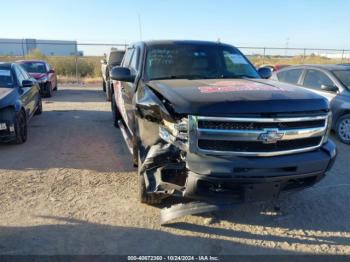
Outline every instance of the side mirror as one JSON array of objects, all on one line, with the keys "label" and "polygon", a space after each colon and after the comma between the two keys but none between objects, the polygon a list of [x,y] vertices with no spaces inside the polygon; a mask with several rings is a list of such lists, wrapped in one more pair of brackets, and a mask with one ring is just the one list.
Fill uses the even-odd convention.
[{"label": "side mirror", "polygon": [[321,89],[325,91],[331,92],[335,92],[339,91],[337,87],[334,85],[321,85]]},{"label": "side mirror", "polygon": [[100,60],[101,64],[107,64],[107,63],[106,59],[102,59]]},{"label": "side mirror", "polygon": [[55,73],[55,70],[52,69],[48,71],[48,73],[53,74]]},{"label": "side mirror", "polygon": [[23,80],[22,83],[22,87],[30,87],[34,85],[34,81],[30,80]]},{"label": "side mirror", "polygon": [[116,66],[118,67],[113,67],[111,71],[110,72],[110,77],[113,81],[114,80],[125,82],[129,82],[133,83],[135,80],[135,76],[131,75],[131,71],[127,68],[123,67],[120,67]]},{"label": "side mirror", "polygon": [[272,76],[272,72],[270,68],[266,67],[261,67],[263,68],[259,68],[258,71],[259,74],[261,78],[266,79],[268,79]]}]

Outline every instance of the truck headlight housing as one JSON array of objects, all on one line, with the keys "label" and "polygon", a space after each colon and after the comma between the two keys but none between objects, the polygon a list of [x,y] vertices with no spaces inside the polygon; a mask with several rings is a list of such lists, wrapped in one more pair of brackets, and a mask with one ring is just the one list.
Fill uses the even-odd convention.
[{"label": "truck headlight housing", "polygon": [[160,137],[165,141],[174,145],[182,148],[186,147],[188,139],[188,118],[184,118],[179,121],[173,122],[172,122],[165,120],[162,121],[162,125],[160,125],[159,130]]},{"label": "truck headlight housing", "polygon": [[326,133],[324,137],[323,142],[324,144],[328,142],[329,136],[332,129],[332,115],[331,111],[328,115],[327,122],[327,128]]}]

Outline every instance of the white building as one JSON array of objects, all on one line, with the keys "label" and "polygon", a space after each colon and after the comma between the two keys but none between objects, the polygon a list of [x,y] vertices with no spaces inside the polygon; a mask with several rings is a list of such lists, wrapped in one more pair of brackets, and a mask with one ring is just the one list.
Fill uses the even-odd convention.
[{"label": "white building", "polygon": [[48,56],[70,56],[79,55],[77,48],[77,41],[46,40],[26,39],[0,39],[0,56],[23,56],[28,54],[31,50],[36,49],[40,50],[41,53]]},{"label": "white building", "polygon": [[345,52],[344,55],[341,51],[340,53],[328,53],[318,54],[319,56],[328,58],[333,59],[342,59],[340,58],[346,59],[350,59],[350,54]]}]

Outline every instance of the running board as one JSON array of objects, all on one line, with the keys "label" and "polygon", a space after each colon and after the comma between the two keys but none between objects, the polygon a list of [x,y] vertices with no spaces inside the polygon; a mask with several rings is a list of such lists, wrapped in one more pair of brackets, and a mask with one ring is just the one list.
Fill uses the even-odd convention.
[{"label": "running board", "polygon": [[128,136],[128,132],[123,123],[120,119],[118,122],[118,125],[120,129],[127,146],[131,154],[133,154],[133,144],[131,140],[129,134]]}]

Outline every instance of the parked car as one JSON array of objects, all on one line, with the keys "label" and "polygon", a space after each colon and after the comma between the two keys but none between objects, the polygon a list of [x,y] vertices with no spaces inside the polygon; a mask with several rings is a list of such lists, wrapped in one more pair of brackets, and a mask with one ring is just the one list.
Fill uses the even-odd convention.
[{"label": "parked car", "polygon": [[106,99],[107,101],[111,101],[111,93],[112,95],[111,88],[110,71],[112,67],[120,65],[123,59],[125,52],[126,51],[119,50],[112,48],[109,53],[105,58],[101,60],[101,68],[103,80],[103,91],[106,92]]},{"label": "parked car", "polygon": [[30,77],[24,69],[19,65],[15,63],[0,63],[0,142],[13,142],[17,144],[24,143],[27,139],[27,125],[34,114],[42,114],[42,102],[39,90],[40,90],[38,83]]},{"label": "parked car", "polygon": [[301,86],[313,91],[327,98],[330,102],[331,108],[333,115],[333,123],[332,128],[335,132],[337,136],[343,143],[350,144],[350,67],[345,65],[304,65],[302,66],[295,66],[284,69],[276,73],[273,78],[283,82],[285,82]]},{"label": "parked car", "polygon": [[175,196],[216,202],[225,201],[250,202],[276,199],[283,192],[305,188],[313,185],[322,179],[331,167],[336,157],[336,147],[328,136],[331,116],[327,100],[311,91],[266,79],[271,76],[271,71],[265,67],[257,70],[238,49],[230,45],[213,42],[189,41],[152,41],[133,44],[128,48],[121,66],[112,68],[113,92],[112,106],[115,124],[119,125],[129,148],[133,155],[134,164],[138,166],[140,202],[152,204],[158,203],[168,196]]},{"label": "parked car", "polygon": [[43,97],[51,97],[53,93],[53,91],[57,91],[58,87],[57,86],[57,77],[56,73],[52,68],[49,63],[39,60],[22,60],[17,62],[29,73],[30,77],[31,76],[38,81],[40,88],[40,92]]},{"label": "parked car", "polygon": [[283,64],[276,64],[274,67],[274,72],[277,71],[278,71],[282,69],[290,66],[291,65]]},{"label": "parked car", "polygon": [[262,65],[258,68],[263,68],[265,67],[270,69],[272,71],[270,72],[275,72],[280,70],[289,66],[290,65],[280,64],[273,65],[267,64],[263,65]]}]

